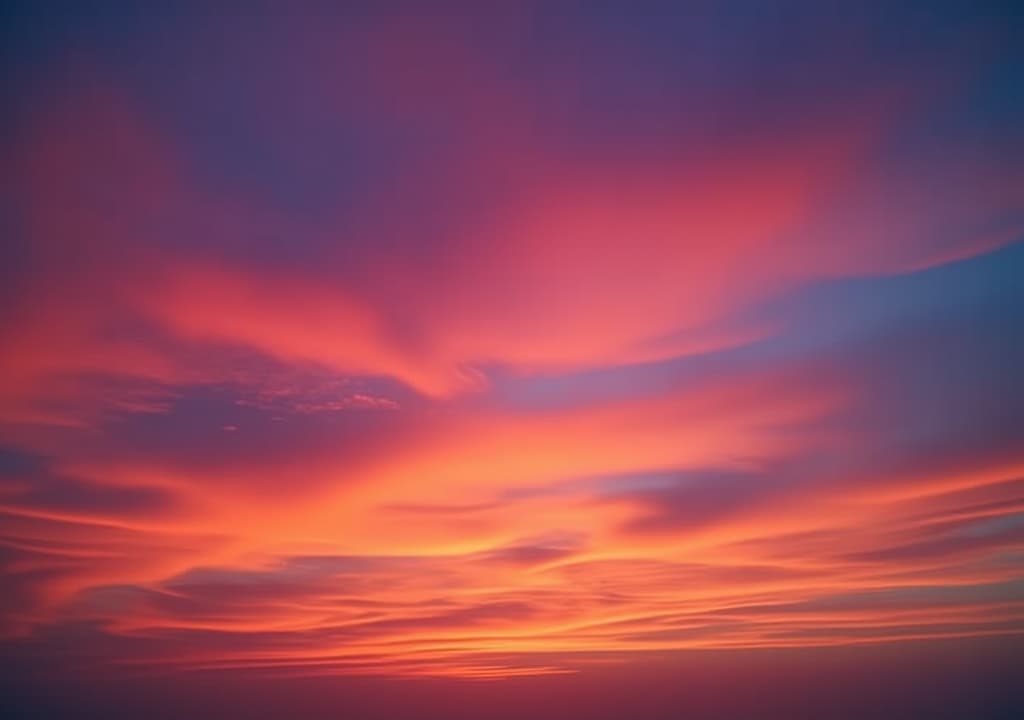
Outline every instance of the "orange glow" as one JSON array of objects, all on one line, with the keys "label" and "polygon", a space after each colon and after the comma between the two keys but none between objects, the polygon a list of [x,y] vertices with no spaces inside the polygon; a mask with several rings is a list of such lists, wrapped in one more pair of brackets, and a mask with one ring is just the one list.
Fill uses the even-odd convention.
[{"label": "orange glow", "polygon": [[[428,675],[477,679],[570,673],[594,663],[624,663],[653,651],[837,646],[922,639],[1006,636],[1024,633],[1024,457],[1017,338],[1007,326],[1021,295],[1006,268],[1021,261],[1022,168],[968,149],[950,156],[905,141],[906,127],[948,97],[935,90],[901,93],[885,72],[821,106],[780,82],[802,110],[780,121],[765,97],[727,120],[702,121],[700,95],[647,113],[648,129],[626,132],[633,101],[579,88],[592,75],[563,60],[575,82],[550,79],[567,108],[612,105],[604,124],[565,127],[544,81],[514,82],[475,39],[400,22],[367,29],[357,42],[326,42],[300,22],[283,55],[346,65],[280,108],[231,85],[254,125],[229,132],[201,111],[227,89],[169,103],[203,115],[213,130],[181,110],[181,118],[117,75],[68,66],[53,91],[24,100],[13,159],[19,227],[26,239],[0,315],[0,540],[11,597],[0,622],[3,640],[31,642],[82,626],[98,633],[97,656],[117,667],[150,670],[261,669],[283,674]],[[330,154],[306,141],[350,133]]]}]

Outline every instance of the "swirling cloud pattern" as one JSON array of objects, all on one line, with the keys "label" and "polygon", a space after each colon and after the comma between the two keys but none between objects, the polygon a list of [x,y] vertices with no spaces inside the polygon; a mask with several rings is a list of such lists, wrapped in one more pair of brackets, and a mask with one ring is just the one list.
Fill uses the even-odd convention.
[{"label": "swirling cloud pattern", "polygon": [[1014,32],[982,3],[923,8],[801,3],[703,3],[557,10],[545,5],[329,8],[304,2],[241,15],[198,5],[152,12],[115,6],[48,14],[44,4],[18,13],[8,53],[13,74],[4,126],[5,235],[0,274],[0,630],[7,645],[55,659],[157,672],[238,669],[271,674],[502,677],[572,673],[687,650],[856,646],[927,639],[1010,637],[1024,632],[1024,281],[1024,177]]}]

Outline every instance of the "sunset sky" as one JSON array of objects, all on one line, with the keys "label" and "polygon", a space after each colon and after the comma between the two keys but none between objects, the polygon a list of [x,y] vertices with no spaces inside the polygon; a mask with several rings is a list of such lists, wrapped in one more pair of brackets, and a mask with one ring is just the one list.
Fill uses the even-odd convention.
[{"label": "sunset sky", "polygon": [[1019,8],[988,2],[421,2],[3,3],[0,107],[0,685],[29,717],[287,717],[301,697],[303,718],[596,717],[667,718],[839,716],[851,701],[907,710],[874,717],[998,717],[1024,698],[1024,43]]}]

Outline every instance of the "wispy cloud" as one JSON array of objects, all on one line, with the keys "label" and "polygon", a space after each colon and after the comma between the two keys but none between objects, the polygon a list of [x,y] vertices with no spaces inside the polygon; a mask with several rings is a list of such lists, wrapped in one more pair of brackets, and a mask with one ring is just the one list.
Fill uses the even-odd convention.
[{"label": "wispy cloud", "polygon": [[0,515],[1,629],[8,643],[149,671],[242,668],[285,674],[433,674],[480,678],[557,673],[679,649],[835,646],[902,640],[1017,635],[1024,629],[1024,386],[1017,319],[1024,310],[1020,145],[1001,100],[1010,41],[988,16],[937,19],[897,38],[872,16],[755,22],[710,9],[699,33],[677,16],[624,18],[594,9],[565,26],[544,10],[448,16],[402,11],[199,22],[196,9],[149,26],[132,17],[84,26],[73,50],[39,37],[5,129],[12,242],[0,252]]}]

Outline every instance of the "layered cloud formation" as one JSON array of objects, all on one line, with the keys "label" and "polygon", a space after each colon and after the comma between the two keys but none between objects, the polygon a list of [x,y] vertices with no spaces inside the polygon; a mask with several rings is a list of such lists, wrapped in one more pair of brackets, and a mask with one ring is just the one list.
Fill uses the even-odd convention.
[{"label": "layered cloud formation", "polygon": [[122,9],[87,18],[28,13],[10,50],[22,67],[5,124],[5,224],[0,322],[0,555],[4,642],[51,659],[161,670],[248,668],[280,674],[333,673],[486,677],[566,672],[683,649],[815,646],[1019,634],[1024,627],[1024,354],[1018,325],[1024,313],[1024,165],[1010,89],[1020,70],[1008,29],[982,10],[729,9],[697,3],[685,11],[414,9],[346,11],[315,6],[236,17],[198,8],[157,16]]}]

